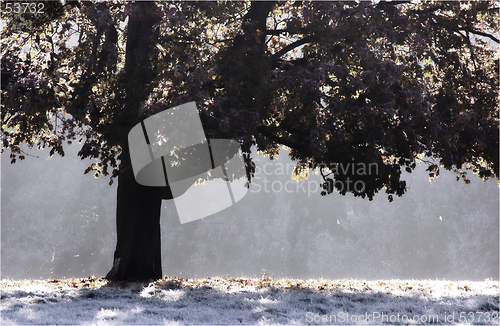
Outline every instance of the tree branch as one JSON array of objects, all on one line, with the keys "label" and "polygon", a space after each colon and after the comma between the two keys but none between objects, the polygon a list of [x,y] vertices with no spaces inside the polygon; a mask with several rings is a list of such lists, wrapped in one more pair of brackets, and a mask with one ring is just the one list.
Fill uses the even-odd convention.
[{"label": "tree branch", "polygon": [[283,33],[289,33],[291,32],[287,29],[280,29],[278,30],[266,30],[265,33],[267,35],[271,35],[275,36],[279,35]]},{"label": "tree branch", "polygon": [[[251,5],[250,8],[243,18],[242,29],[245,34],[239,34],[235,37],[233,45],[234,49],[243,47],[247,47],[251,46],[245,38],[244,35],[245,35],[249,35],[257,31],[260,31],[259,35],[262,45],[265,41],[266,20],[269,14],[273,7],[278,1],[251,1]],[[255,23],[254,26],[251,22]]]},{"label": "tree branch", "polygon": [[492,35],[488,33],[483,32],[468,28],[462,28],[461,30],[474,34],[489,38],[495,42],[498,43],[500,43],[500,40]]},{"label": "tree branch", "polygon": [[278,1],[252,1],[251,6],[249,10],[243,19],[245,20],[249,20],[257,22],[256,28],[262,30],[260,31],[265,31],[266,21],[269,13],[273,7]]},{"label": "tree branch", "polygon": [[307,151],[308,147],[307,146],[295,143],[283,138],[276,135],[272,133],[267,131],[264,127],[260,126],[261,127],[257,127],[258,132],[265,137],[279,144],[281,144],[296,150],[301,151]]},{"label": "tree branch", "polygon": [[308,30],[305,28],[301,28],[300,31],[296,32],[293,32],[288,29],[267,30],[265,32],[266,35],[271,35],[276,36],[280,35],[284,33],[295,34],[304,34],[308,33]]},{"label": "tree branch", "polygon": [[[307,58],[303,58],[303,57],[298,59],[292,60],[284,60],[277,58],[273,61],[273,68],[277,68],[281,65],[285,63],[288,63],[294,66],[294,67],[299,66],[303,66],[308,62]],[[284,70],[288,70],[290,68],[285,67]]]},{"label": "tree branch", "polygon": [[284,48],[277,52],[272,56],[274,60],[282,56],[288,52],[300,46],[310,42],[312,41],[312,37],[311,36],[307,36],[286,46]]}]

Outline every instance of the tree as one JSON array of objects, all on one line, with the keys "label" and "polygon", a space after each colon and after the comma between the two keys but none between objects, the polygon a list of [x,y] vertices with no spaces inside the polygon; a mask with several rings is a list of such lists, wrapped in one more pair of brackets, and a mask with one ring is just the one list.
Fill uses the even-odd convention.
[{"label": "tree", "polygon": [[169,197],[168,189],[140,186],[133,178],[127,142],[128,131],[145,118],[175,105],[196,101],[207,138],[234,138],[242,144],[249,182],[255,167],[251,157],[251,145],[272,158],[278,154],[282,144],[297,163],[297,174],[304,168],[318,167],[324,179],[324,195],[336,191],[370,198],[384,188],[389,197],[404,195],[406,184],[400,177],[402,169],[412,172],[418,161],[428,162],[430,177],[438,176],[440,167],[454,171],[467,182],[467,168],[483,179],[499,176],[498,111],[498,53],[490,48],[489,43],[498,44],[498,9],[496,2],[311,2],[307,1],[237,2],[93,2],[68,1],[64,3],[45,1],[34,10],[3,2],[4,22],[2,45],[2,152],[8,148],[12,162],[25,157],[21,145],[51,148],[51,154],[64,155],[63,143],[81,142],[80,157],[98,159],[85,171],[118,179],[117,210],[117,243],[113,266],[106,278],[124,280],[161,278],[159,218],[162,198]]}]

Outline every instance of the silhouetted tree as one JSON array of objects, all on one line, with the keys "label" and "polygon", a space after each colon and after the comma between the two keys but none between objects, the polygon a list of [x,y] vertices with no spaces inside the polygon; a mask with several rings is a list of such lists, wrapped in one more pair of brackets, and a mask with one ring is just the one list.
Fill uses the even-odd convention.
[{"label": "silhouetted tree", "polygon": [[51,154],[64,155],[63,142],[81,141],[80,157],[98,159],[86,171],[118,178],[117,213],[116,217],[118,240],[109,279],[155,279],[161,277],[159,221],[163,189],[138,185],[133,178],[126,137],[131,128],[146,117],[176,105],[195,100],[208,138],[231,138],[240,141],[244,152],[250,182],[254,166],[250,157],[252,145],[272,157],[279,153],[279,145],[285,145],[299,166],[319,167],[324,179],[324,194],[336,191],[371,198],[384,187],[389,197],[405,194],[406,184],[400,177],[403,168],[411,172],[418,161],[431,156],[428,169],[431,177],[439,173],[439,168],[452,169],[466,181],[465,170],[469,168],[483,179],[499,176],[498,111],[498,54],[488,43],[498,46],[498,5],[495,1],[444,2],[312,2],[308,1],[238,2],[103,2],[91,1],[39,2],[34,10],[6,1],[2,3],[4,25],[2,43],[2,150],[10,148],[12,162],[25,157],[20,145],[51,147]]}]

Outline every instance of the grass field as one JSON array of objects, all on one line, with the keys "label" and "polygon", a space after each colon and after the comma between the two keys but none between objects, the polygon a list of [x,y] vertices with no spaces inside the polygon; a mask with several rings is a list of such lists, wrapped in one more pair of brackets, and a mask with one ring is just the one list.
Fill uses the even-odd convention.
[{"label": "grass field", "polygon": [[99,325],[130,324],[156,324],[179,325],[204,324],[298,324],[302,325],[395,324],[468,324],[499,325],[499,281],[474,282],[464,281],[399,280],[377,281],[349,280],[325,280],[321,279],[305,280],[263,278],[217,278],[195,279],[166,278],[151,283],[132,283],[110,282],[92,277],[79,279],[45,280],[1,281],[0,323],[4,325],[47,324],[95,324]]}]

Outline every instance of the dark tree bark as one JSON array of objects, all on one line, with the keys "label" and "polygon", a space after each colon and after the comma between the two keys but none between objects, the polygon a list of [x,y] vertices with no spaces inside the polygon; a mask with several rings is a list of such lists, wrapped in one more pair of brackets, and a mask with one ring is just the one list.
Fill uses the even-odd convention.
[{"label": "dark tree bark", "polygon": [[151,91],[155,62],[150,58],[158,35],[154,24],[159,21],[158,10],[153,2],[130,3],[132,13],[129,17],[124,74],[122,76],[122,84],[126,92],[126,98],[123,104],[123,110],[114,117],[116,128],[122,149],[120,157],[120,171],[118,179],[116,222],[117,230],[117,244],[114,256],[113,266],[105,278],[112,280],[143,280],[158,279],[162,277],[161,259],[160,222],[162,199],[168,197],[168,188],[142,186],[136,182],[131,164],[127,138],[128,132],[135,124],[140,122],[138,115],[139,104],[146,99]]},{"label": "dark tree bark", "polygon": [[122,172],[118,177],[116,222],[117,232],[117,244],[114,256],[114,265],[105,278],[112,280],[143,280],[158,279],[162,277],[161,258],[161,246],[160,219],[162,200],[162,188],[142,186],[135,181],[128,155],[124,155],[122,162]]}]

